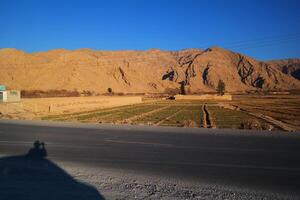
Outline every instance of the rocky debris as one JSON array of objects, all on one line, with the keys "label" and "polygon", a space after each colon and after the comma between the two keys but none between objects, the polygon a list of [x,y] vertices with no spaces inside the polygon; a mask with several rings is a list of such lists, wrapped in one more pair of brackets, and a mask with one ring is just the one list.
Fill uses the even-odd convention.
[{"label": "rocky debris", "polygon": [[198,127],[197,123],[195,121],[191,120],[184,120],[181,125],[183,126],[181,127]]},{"label": "rocky debris", "polygon": [[262,122],[259,121],[254,119],[249,119],[251,120],[247,120],[243,122],[242,121],[240,128],[242,129],[259,130],[267,130],[272,131],[274,128],[274,126],[270,124]]},{"label": "rocky debris", "polygon": [[208,200],[212,199],[219,200],[229,199],[227,200],[242,199],[263,199],[265,200],[294,199],[298,198],[291,195],[284,195],[274,194],[270,192],[262,192],[251,190],[245,190],[234,187],[226,186],[219,186],[200,183],[202,182],[188,182],[180,180],[180,181],[163,177],[153,176],[145,174],[143,175],[133,172],[128,171],[124,172],[120,171],[102,168],[96,168],[98,169],[82,166],[78,167],[78,165],[70,166],[70,164],[64,164],[63,168],[79,181],[92,185],[98,189],[99,193],[105,197],[105,199],[116,199],[120,200],[131,199],[145,199],[150,200],[154,199],[169,200],[180,200],[184,199],[199,200]]}]

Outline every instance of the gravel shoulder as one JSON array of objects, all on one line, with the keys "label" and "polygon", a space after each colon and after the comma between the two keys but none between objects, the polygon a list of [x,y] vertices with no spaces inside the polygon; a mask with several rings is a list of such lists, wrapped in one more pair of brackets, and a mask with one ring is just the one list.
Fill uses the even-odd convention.
[{"label": "gravel shoulder", "polygon": [[261,199],[269,200],[282,199],[299,199],[299,196],[294,196],[291,194],[282,194],[270,193],[263,191],[251,190],[244,188],[238,188],[227,185],[219,185],[194,181],[186,181],[170,177],[165,177],[141,174],[131,171],[126,170],[123,171],[105,168],[98,168],[82,165],[78,165],[74,163],[62,162],[58,162],[61,166],[73,176],[78,181],[94,186],[105,199],[158,199],[169,200],[192,199]]}]

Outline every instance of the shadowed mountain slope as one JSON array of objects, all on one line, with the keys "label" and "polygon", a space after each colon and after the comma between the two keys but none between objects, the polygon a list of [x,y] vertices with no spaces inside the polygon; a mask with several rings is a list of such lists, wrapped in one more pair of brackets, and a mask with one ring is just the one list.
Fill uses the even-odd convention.
[{"label": "shadowed mountain slope", "polygon": [[284,60],[277,60],[268,62],[268,64],[272,65],[272,66],[276,67],[284,73],[290,75],[296,79],[300,80],[300,59],[288,59]]}]

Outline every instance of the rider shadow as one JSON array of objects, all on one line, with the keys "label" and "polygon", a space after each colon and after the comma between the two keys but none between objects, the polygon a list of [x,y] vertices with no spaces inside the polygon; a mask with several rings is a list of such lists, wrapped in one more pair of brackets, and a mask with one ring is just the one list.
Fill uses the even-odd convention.
[{"label": "rider shadow", "polygon": [[0,158],[0,200],[12,199],[16,200],[20,199],[25,200],[36,200],[40,199],[47,200],[56,200],[60,199],[69,200],[79,200],[83,199],[96,200],[104,200],[104,197],[92,186],[79,182],[57,165],[50,160],[46,159],[47,153],[44,143],[36,141],[33,148],[32,147],[26,155],[14,156]]}]

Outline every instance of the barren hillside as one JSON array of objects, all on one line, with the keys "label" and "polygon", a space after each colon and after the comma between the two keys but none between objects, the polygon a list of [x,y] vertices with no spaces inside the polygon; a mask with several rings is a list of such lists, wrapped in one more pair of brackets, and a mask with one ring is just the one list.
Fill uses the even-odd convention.
[{"label": "barren hillside", "polygon": [[284,60],[277,60],[268,62],[268,64],[269,64],[276,67],[282,71],[284,73],[290,75],[299,80],[300,80],[300,59],[288,59]]},{"label": "barren hillside", "polygon": [[[58,90],[64,89],[81,91],[86,90],[102,93],[107,92],[107,88],[111,88],[116,92],[163,92],[169,88],[179,88],[180,84],[185,85],[186,90],[192,92],[206,92],[215,91],[216,85],[220,79],[225,82],[227,91],[233,92],[260,89],[269,90],[289,90],[300,89],[300,81],[294,78],[292,73],[283,73],[280,66],[287,61],[274,62],[261,62],[246,56],[220,48],[215,47],[204,50],[198,49],[189,49],[178,51],[164,51],[153,49],[146,51],[95,51],[88,49],[80,49],[71,51],[62,49],[51,50],[47,52],[31,53],[27,53],[14,49],[0,49],[0,84],[3,84],[12,89],[39,90],[49,90],[53,89]],[[298,63],[299,67],[299,60],[290,60],[289,63]]]}]

